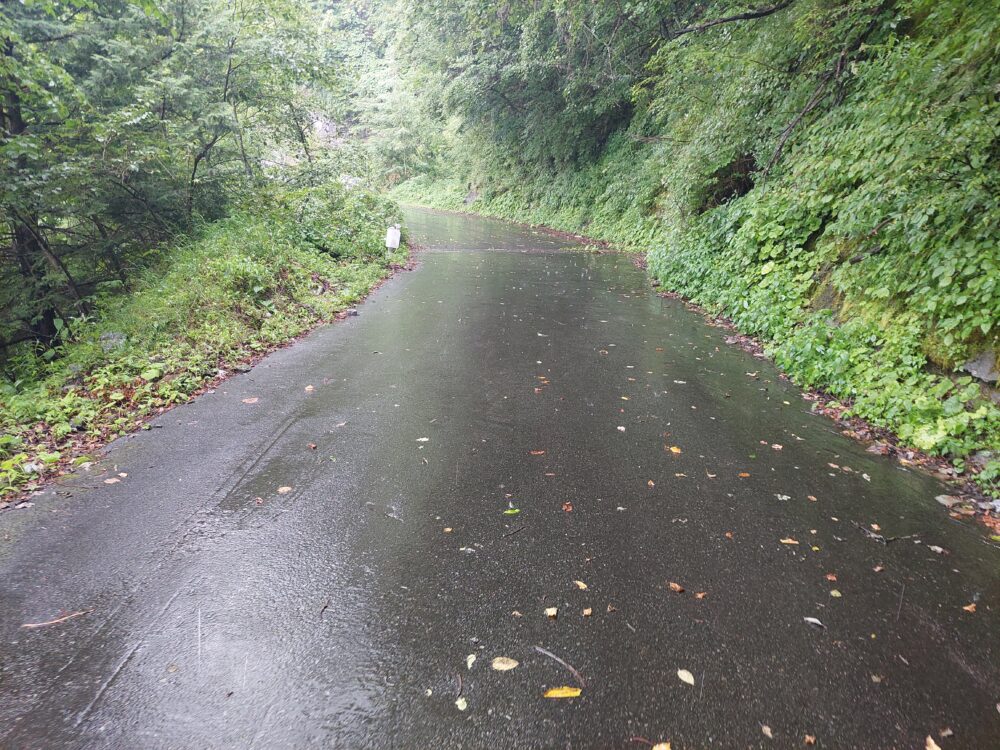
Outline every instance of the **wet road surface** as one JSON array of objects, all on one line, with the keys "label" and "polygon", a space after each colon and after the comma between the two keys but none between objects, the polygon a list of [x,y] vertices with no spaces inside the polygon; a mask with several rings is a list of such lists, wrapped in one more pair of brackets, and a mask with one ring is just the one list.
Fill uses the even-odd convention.
[{"label": "wet road surface", "polygon": [[[498,223],[412,210],[408,223],[425,250],[417,271],[399,275],[360,307],[360,316],[323,328],[111,448],[101,465],[36,499],[34,508],[0,514],[0,748],[487,747],[642,748],[667,739],[677,748],[801,747],[809,734],[820,748],[923,748],[929,734],[944,748],[1000,748],[1000,661],[997,650],[1000,556],[977,529],[951,521],[934,500],[941,486],[845,439],[766,363],[724,343],[725,334],[673,301],[657,298],[627,257],[560,250],[570,242]],[[580,686],[574,674],[535,645],[577,669],[585,685],[577,699],[544,699],[549,687]],[[498,655],[520,662],[511,672],[490,668]],[[76,611],[85,613],[53,626],[23,629]],[[913,537],[882,544],[857,526],[891,537]]]}]

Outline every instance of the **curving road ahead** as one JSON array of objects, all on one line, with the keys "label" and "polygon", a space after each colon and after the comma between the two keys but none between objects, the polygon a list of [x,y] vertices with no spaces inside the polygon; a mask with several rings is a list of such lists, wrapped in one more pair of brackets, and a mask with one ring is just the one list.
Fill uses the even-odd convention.
[{"label": "curving road ahead", "polygon": [[[494,222],[412,210],[409,225],[426,246],[418,269],[390,281],[345,322],[324,328],[110,449],[98,467],[35,499],[35,507],[0,514],[0,747],[7,748],[369,748],[646,748],[669,739],[673,748],[803,747],[809,736],[826,748],[924,748],[928,734],[943,748],[1000,748],[1000,554],[977,529],[951,521],[933,499],[943,488],[842,437],[768,364],[724,343],[725,335],[677,303],[656,297],[626,257],[574,251],[567,241]],[[581,688],[576,698],[544,698],[553,687]],[[491,668],[500,656],[519,662],[511,671]],[[78,612],[84,613],[51,626],[22,628]]]}]

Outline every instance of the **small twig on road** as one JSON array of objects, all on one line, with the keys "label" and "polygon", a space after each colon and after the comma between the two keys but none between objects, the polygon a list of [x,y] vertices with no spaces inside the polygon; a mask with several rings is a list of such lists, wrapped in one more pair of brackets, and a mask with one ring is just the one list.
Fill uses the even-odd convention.
[{"label": "small twig on road", "polygon": [[319,613],[319,618],[322,619],[323,615],[328,608],[329,608],[331,603],[328,599],[321,609]]},{"label": "small twig on road", "polygon": [[455,675],[457,682],[458,690],[455,698],[461,697],[463,692],[464,686],[462,677],[460,672],[456,672]]},{"label": "small twig on road", "polygon": [[61,623],[74,618],[87,614],[88,611],[79,611],[48,621],[36,623],[28,623],[20,625],[22,628],[33,629]]},{"label": "small twig on road", "polygon": [[913,534],[902,536],[887,537],[872,531],[864,527],[863,525],[856,522],[852,522],[865,536],[872,540],[885,545],[895,541],[908,539],[917,538],[918,534]]},{"label": "small twig on road", "polygon": [[905,582],[902,586],[900,593],[899,604],[897,612],[896,621],[898,622],[901,612],[903,602],[903,598],[905,590]]},{"label": "small twig on road", "polygon": [[525,530],[526,526],[522,526],[514,530],[505,534],[501,535],[501,539],[511,536],[521,532],[521,531]]},{"label": "small twig on road", "polygon": [[571,665],[551,652],[535,644],[534,649],[538,652],[551,658],[563,666],[570,671],[578,682],[581,688],[585,688],[586,684],[582,675]]}]

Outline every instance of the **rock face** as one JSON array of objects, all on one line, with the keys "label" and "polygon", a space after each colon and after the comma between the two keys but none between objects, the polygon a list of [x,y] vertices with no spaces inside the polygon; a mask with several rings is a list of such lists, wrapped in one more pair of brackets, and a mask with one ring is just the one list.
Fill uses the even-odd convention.
[{"label": "rock face", "polygon": [[962,369],[975,377],[988,383],[996,383],[1000,377],[997,366],[996,356],[991,350],[987,350],[969,360],[963,365]]}]

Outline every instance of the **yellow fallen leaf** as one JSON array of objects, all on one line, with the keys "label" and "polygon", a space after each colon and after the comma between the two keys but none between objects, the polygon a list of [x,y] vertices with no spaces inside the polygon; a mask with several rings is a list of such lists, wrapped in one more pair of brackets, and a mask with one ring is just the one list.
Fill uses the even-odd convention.
[{"label": "yellow fallen leaf", "polygon": [[677,675],[680,680],[685,683],[692,686],[695,685],[695,679],[692,673],[685,669],[681,669],[677,671]]},{"label": "yellow fallen leaf", "polygon": [[452,527],[446,527],[443,529],[444,533],[452,533],[453,529]]},{"label": "yellow fallen leaf", "polygon": [[465,711],[468,705],[465,697],[460,697],[456,698],[455,704],[459,711]]},{"label": "yellow fallen leaf", "polygon": [[508,671],[516,668],[519,664],[519,662],[511,658],[501,656],[494,658],[491,664],[492,668],[497,671]]},{"label": "yellow fallen leaf", "polygon": [[574,584],[576,585],[578,589],[583,590],[587,590],[588,588],[587,584],[584,582],[580,580],[574,580]]},{"label": "yellow fallen leaf", "polygon": [[783,544],[790,545],[797,545],[800,543],[793,538],[784,538],[779,541]]},{"label": "yellow fallen leaf", "polygon": [[559,699],[564,698],[572,698],[580,696],[582,692],[580,688],[567,686],[557,687],[551,688],[544,693],[545,698]]},{"label": "yellow fallen leaf", "polygon": [[940,746],[937,744],[931,735],[927,735],[925,742],[925,750],[941,750]]},{"label": "yellow fallen leaf", "polygon": [[658,743],[652,746],[652,750],[671,750],[671,742],[661,742],[663,743]]},{"label": "yellow fallen leaf", "polygon": [[746,472],[741,472],[737,475],[741,478],[746,478],[750,477],[750,473]]},{"label": "yellow fallen leaf", "polygon": [[677,446],[671,446],[669,449],[671,453],[676,454],[681,454],[682,450]]},{"label": "yellow fallen leaf", "polygon": [[836,589],[834,589],[830,591],[830,596],[836,598],[841,598],[842,596],[841,592]]}]

